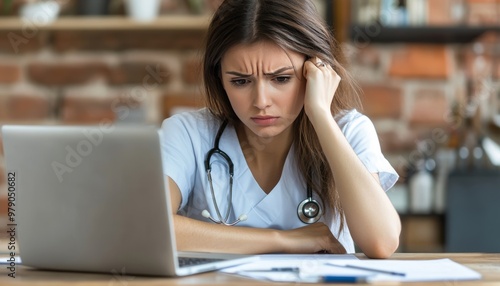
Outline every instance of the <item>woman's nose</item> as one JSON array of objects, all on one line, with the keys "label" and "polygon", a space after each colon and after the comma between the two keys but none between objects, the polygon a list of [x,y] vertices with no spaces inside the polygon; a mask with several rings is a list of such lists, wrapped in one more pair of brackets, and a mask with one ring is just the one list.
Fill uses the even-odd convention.
[{"label": "woman's nose", "polygon": [[258,83],[255,88],[254,93],[254,106],[258,108],[259,109],[264,109],[270,106],[272,101],[271,100],[270,93],[268,92],[264,83]]}]

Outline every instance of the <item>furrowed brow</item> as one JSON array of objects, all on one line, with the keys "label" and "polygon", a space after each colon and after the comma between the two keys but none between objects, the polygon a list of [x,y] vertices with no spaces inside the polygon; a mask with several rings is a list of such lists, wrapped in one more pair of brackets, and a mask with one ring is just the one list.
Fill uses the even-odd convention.
[{"label": "furrowed brow", "polygon": [[[265,76],[274,76],[282,73],[289,70],[293,70],[293,67],[291,66],[286,66],[288,67],[284,67],[272,72],[268,73],[264,73]],[[233,71],[227,71],[226,74],[228,74],[240,77],[250,77],[253,75],[249,74],[244,74],[239,72]]]},{"label": "furrowed brow", "polygon": [[250,77],[251,75],[241,73],[233,71],[229,71],[225,73],[227,74],[234,75],[240,77]]},{"label": "furrowed brow", "polygon": [[264,73],[264,75],[269,76],[274,76],[282,73],[289,70],[293,70],[293,67],[291,66],[287,66],[289,67],[284,67],[277,70],[273,72],[268,73]]}]

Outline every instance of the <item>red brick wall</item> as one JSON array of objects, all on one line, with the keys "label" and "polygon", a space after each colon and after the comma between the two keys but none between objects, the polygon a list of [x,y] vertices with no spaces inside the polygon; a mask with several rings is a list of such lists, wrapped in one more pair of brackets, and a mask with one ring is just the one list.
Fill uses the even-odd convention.
[{"label": "red brick wall", "polygon": [[[6,61],[0,61],[0,92],[2,96],[0,107],[0,120],[6,121],[51,119],[64,121],[66,115],[75,113],[75,104],[79,105],[73,95],[78,94],[84,97],[89,96],[93,99],[81,99],[83,104],[78,109],[82,112],[93,113],[95,107],[103,114],[112,112],[111,103],[115,97],[126,97],[128,92],[143,89],[147,96],[140,96],[143,104],[167,90],[180,90],[193,89],[199,82],[198,69],[193,69],[197,62],[204,32],[200,31],[173,32],[163,31],[114,32],[110,31],[63,32],[52,31],[43,33],[44,43],[38,46],[29,44],[33,42],[41,42],[36,37],[43,37],[38,35],[14,47],[10,43],[6,34],[0,35],[0,57]],[[100,118],[96,114],[94,119],[88,118],[83,123],[92,123]],[[155,123],[161,118],[149,118]],[[12,31],[22,36],[22,31]]]},{"label": "red brick wall", "polygon": [[[487,33],[467,44],[414,44],[402,43],[384,44],[353,41],[347,47],[349,57],[354,76],[360,83],[363,93],[364,111],[375,123],[383,151],[398,170],[404,170],[410,160],[412,153],[417,152],[417,142],[421,141],[430,142],[435,149],[447,144],[446,140],[450,134],[455,133],[461,122],[454,117],[452,109],[458,106],[458,110],[464,112],[467,100],[467,94],[471,94],[466,82],[475,81],[487,91],[484,96],[474,99],[479,107],[479,119],[486,126],[492,115],[500,111],[500,33]],[[500,0],[464,0],[466,7],[462,20],[453,16],[453,0],[440,0],[428,2],[428,25],[433,26],[447,25],[492,26],[500,26]],[[473,51],[477,43],[481,43],[483,63],[480,68],[475,70],[474,65],[478,66],[478,54]],[[406,174],[400,173],[403,182]]]},{"label": "red brick wall", "polygon": [[[457,127],[451,117],[452,107],[458,105],[464,110],[467,91],[467,81],[477,78],[487,86],[487,95],[479,99],[480,112],[485,125],[499,107],[493,104],[498,101],[500,82],[500,33],[487,33],[477,39],[472,43],[460,45],[454,44],[444,45],[430,44],[426,45],[398,43],[392,44],[373,44],[356,47],[354,43],[347,48],[354,76],[361,84],[363,95],[364,112],[374,121],[378,131],[383,150],[392,160],[395,165],[407,164],[407,155],[416,149],[416,143],[421,140],[432,140],[432,132],[443,132],[448,135]],[[481,55],[484,59],[480,71],[474,71],[474,64],[479,56],[472,51],[478,42],[485,52]],[[434,142],[436,147],[442,146],[444,142]]]}]

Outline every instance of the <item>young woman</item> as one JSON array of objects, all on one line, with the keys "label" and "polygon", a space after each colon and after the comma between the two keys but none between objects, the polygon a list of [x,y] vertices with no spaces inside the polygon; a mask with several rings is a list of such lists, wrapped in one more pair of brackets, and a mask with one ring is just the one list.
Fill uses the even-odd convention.
[{"label": "young woman", "polygon": [[225,0],[215,14],[208,30],[203,66],[203,72],[207,109],[171,116],[162,125],[162,148],[165,172],[168,179],[178,246],[180,250],[241,253],[317,253],[353,253],[355,244],[370,258],[388,258],[398,247],[400,231],[399,216],[385,193],[399,178],[382,154],[374,126],[368,118],[357,111],[359,101],[354,83],[345,68],[342,52],[310,0]]}]

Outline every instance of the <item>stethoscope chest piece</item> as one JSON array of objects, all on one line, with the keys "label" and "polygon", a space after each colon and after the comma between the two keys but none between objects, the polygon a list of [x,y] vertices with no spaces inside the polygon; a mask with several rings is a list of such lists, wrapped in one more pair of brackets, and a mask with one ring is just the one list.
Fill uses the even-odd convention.
[{"label": "stethoscope chest piece", "polygon": [[297,209],[297,213],[299,218],[303,223],[310,224],[317,222],[320,218],[322,214],[322,210],[320,204],[315,200],[310,197],[308,197],[300,203]]}]

